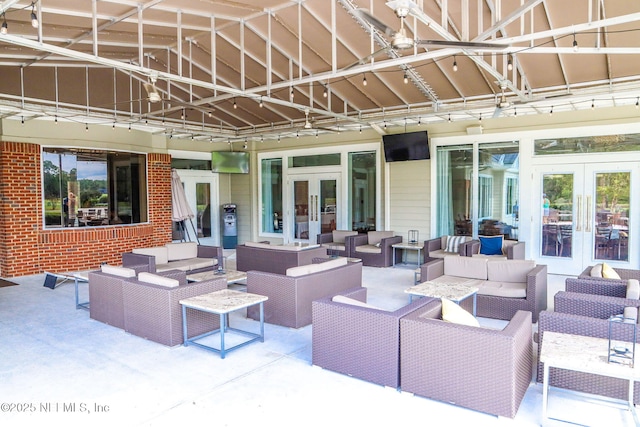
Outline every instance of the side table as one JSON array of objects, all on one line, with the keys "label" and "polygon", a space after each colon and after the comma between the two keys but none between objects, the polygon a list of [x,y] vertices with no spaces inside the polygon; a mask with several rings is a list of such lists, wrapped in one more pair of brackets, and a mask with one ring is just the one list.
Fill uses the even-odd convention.
[{"label": "side table", "polygon": [[640,426],[640,422],[633,402],[634,388],[634,382],[640,380],[640,366],[636,363],[634,368],[619,364],[607,362],[608,344],[607,339],[561,333],[549,331],[545,331],[541,343],[540,361],[544,364],[543,379],[542,424],[547,420],[547,412],[549,384],[549,372],[551,367],[580,372],[589,373],[629,380],[628,408],[632,413],[636,426]]},{"label": "side table", "polygon": [[[184,347],[192,344],[207,350],[219,353],[221,358],[225,358],[227,352],[241,347],[258,340],[264,343],[264,313],[263,304],[268,298],[267,296],[227,289],[179,300],[182,307],[182,321],[183,325]],[[188,338],[188,329],[186,311],[187,308],[217,314],[220,316],[220,328],[194,337]],[[251,332],[230,327],[228,323],[228,313],[252,306],[257,304],[260,306],[260,333],[258,334]],[[225,334],[232,331],[250,338],[245,341],[230,347],[225,347]],[[197,342],[198,340],[217,333],[220,333],[220,348],[217,348]]]},{"label": "side table", "polygon": [[424,244],[416,243],[397,243],[392,245],[393,250],[392,265],[395,266],[396,253],[396,249],[400,249],[404,251],[408,251],[410,250],[417,251],[417,262],[416,266],[419,267],[421,264],[422,251],[424,247]]},{"label": "side table", "polygon": [[405,290],[404,292],[409,294],[409,302],[411,303],[413,296],[440,298],[446,298],[458,304],[462,301],[470,297],[473,297],[473,316],[476,316],[477,294],[478,288],[461,284],[451,284],[440,282],[426,281]]}]

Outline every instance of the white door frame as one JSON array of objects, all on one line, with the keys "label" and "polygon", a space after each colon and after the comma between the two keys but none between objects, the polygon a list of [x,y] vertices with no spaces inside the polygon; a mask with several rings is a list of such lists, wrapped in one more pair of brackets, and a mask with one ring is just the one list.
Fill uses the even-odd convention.
[{"label": "white door frame", "polygon": [[[284,219],[284,224],[285,242],[298,241],[315,244],[317,234],[319,234],[321,229],[321,218],[322,218],[320,194],[320,181],[336,180],[336,228],[340,222],[344,208],[342,205],[341,179],[342,175],[339,171],[330,173],[303,173],[289,174],[287,178],[287,187],[285,201],[287,207],[286,210],[287,215]],[[295,235],[295,224],[296,215],[294,203],[295,198],[294,191],[295,191],[294,182],[309,181],[309,202],[310,212],[308,235],[307,239],[301,238]]]},{"label": "white door frame", "polygon": [[[209,238],[199,238],[201,244],[217,246],[221,246],[220,208],[219,195],[219,174],[206,170],[183,170],[177,169],[177,172],[184,186],[186,198],[192,210],[196,216],[193,220],[193,224],[197,231],[198,225],[196,198],[196,184],[201,183],[206,183],[210,184],[210,196],[211,232],[212,236]],[[194,230],[191,228],[191,224],[188,224],[187,229],[190,241],[195,241],[197,240],[193,234]]]}]

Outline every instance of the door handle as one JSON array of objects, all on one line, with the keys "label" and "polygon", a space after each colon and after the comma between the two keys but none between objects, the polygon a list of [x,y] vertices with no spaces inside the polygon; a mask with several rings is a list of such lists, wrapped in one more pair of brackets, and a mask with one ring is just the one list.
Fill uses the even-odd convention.
[{"label": "door handle", "polygon": [[592,231],[591,222],[592,216],[591,211],[592,206],[591,202],[592,196],[588,194],[587,199],[587,214],[585,220],[586,218],[585,232],[590,232]]},{"label": "door handle", "polygon": [[583,209],[583,197],[584,196],[581,195],[577,196],[577,202],[576,225],[576,232],[578,232],[582,231]]}]

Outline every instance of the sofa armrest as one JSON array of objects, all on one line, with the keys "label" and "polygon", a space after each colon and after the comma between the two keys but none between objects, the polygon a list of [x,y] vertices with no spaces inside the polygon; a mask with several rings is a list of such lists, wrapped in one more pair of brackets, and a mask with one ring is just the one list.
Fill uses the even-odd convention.
[{"label": "sofa armrest", "polygon": [[591,278],[587,279],[566,279],[565,286],[566,291],[569,292],[608,296],[622,298],[626,297],[626,291],[627,289],[626,282],[616,280],[604,279]]},{"label": "sofa armrest", "polygon": [[480,250],[480,241],[478,240],[471,240],[467,242],[465,242],[460,244],[460,255],[462,256],[466,256],[470,257],[475,254],[478,254]]},{"label": "sofa armrest", "polygon": [[198,245],[197,250],[198,250],[197,255],[200,258],[216,258],[218,262],[218,266],[224,270],[224,259],[223,248],[219,246]]},{"label": "sofa armrest", "polygon": [[148,267],[145,271],[152,273],[156,273],[156,268],[155,257],[150,255],[140,254],[136,254],[131,252],[127,252],[122,254],[122,266],[129,268],[134,268],[138,274],[137,268],[138,269],[140,265],[147,265]]},{"label": "sofa armrest", "polygon": [[322,233],[317,235],[317,244],[321,244],[332,243],[333,241],[333,234],[332,232],[328,232],[326,233]]},{"label": "sofa armrest", "polygon": [[423,264],[420,267],[420,281],[423,282],[431,280],[444,275],[444,259],[436,259]]},{"label": "sofa armrest", "polygon": [[441,238],[437,238],[433,239],[427,240],[424,243],[424,251],[427,256],[430,252],[442,249]]},{"label": "sofa armrest", "polygon": [[537,322],[540,311],[545,310],[547,306],[547,265],[539,264],[527,274],[527,287],[526,291],[527,295],[527,300],[532,302],[530,305],[534,323]]},{"label": "sofa armrest", "polygon": [[525,252],[526,246],[525,242],[519,242],[515,244],[507,247],[507,259],[519,259],[524,260],[525,258]]},{"label": "sofa armrest", "polygon": [[353,250],[356,246],[364,245],[368,244],[368,238],[367,234],[359,234],[355,236],[347,236],[345,239],[345,245],[346,247],[348,243]]},{"label": "sofa armrest", "polygon": [[389,237],[381,239],[380,246],[382,248],[386,248],[389,250],[393,249],[391,247],[393,244],[402,243],[402,236],[392,236],[394,237]]},{"label": "sofa armrest", "polygon": [[607,319],[613,315],[618,315],[623,313],[625,307],[640,307],[640,301],[632,299],[620,298],[608,296],[559,291],[554,297],[554,310],[558,312],[603,319]]}]

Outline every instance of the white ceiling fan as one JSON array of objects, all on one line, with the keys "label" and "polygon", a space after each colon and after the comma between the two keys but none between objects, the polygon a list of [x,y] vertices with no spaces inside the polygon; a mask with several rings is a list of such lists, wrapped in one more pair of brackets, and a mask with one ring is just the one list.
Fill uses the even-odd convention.
[{"label": "white ceiling fan", "polygon": [[420,40],[414,39],[408,36],[405,26],[405,18],[411,13],[419,13],[418,7],[413,1],[407,0],[395,0],[385,3],[393,10],[400,20],[400,27],[397,31],[383,23],[367,11],[362,9],[354,9],[352,13],[366,21],[388,37],[392,48],[398,50],[403,50],[411,48],[416,45],[428,48],[459,48],[479,50],[497,50],[506,49],[510,45],[497,43],[438,40]]}]

